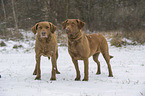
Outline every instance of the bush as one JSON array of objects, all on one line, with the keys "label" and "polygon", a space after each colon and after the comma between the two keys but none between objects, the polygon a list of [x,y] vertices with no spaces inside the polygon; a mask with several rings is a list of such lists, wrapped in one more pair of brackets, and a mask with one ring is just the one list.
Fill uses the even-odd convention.
[{"label": "bush", "polygon": [[4,30],[2,31],[4,32],[0,32],[0,37],[1,39],[5,39],[10,40],[8,39],[12,40],[23,39],[23,35],[19,32],[17,32],[13,29],[6,29]]},{"label": "bush", "polygon": [[0,46],[2,47],[7,45],[3,42],[5,41],[1,41]]},{"label": "bush", "polygon": [[22,48],[24,46],[20,45],[16,45],[16,44],[12,47],[15,49]]},{"label": "bush", "polygon": [[117,34],[113,36],[110,42],[111,44],[111,46],[121,47],[122,45],[122,38],[121,34],[117,33]]},{"label": "bush", "polygon": [[[112,36],[112,38],[110,42],[111,43],[111,46],[122,47],[122,46],[126,46],[126,45],[137,45],[137,43],[139,43],[139,41],[140,39],[143,40],[143,38],[141,39],[141,38],[140,39],[137,39],[135,40],[135,38],[137,38],[138,37],[138,35],[130,35],[130,33],[122,33],[122,32],[121,33],[118,33]],[[130,38],[134,38],[134,40]],[[138,34],[137,32],[136,34]],[[140,35],[139,35],[140,36]],[[145,43],[145,42],[144,43]]]},{"label": "bush", "polygon": [[131,40],[140,44],[144,44],[145,42],[145,31],[141,30],[142,31],[137,31],[128,33],[124,33],[124,37]]}]

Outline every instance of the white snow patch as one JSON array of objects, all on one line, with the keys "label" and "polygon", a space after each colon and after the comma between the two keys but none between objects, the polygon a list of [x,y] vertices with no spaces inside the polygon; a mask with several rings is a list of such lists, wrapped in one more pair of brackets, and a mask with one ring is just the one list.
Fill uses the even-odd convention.
[{"label": "white snow patch", "polygon": [[[36,61],[35,62],[34,41],[29,42],[25,41],[23,42],[19,41],[17,42],[9,41],[5,43],[9,46],[3,47],[5,48],[0,47],[0,74],[3,78],[0,78],[0,96],[145,96],[145,46],[141,45],[133,46],[129,46],[118,48],[114,47],[109,44],[110,54],[114,56],[111,60],[111,64],[114,77],[108,77],[108,72],[107,65],[101,54],[99,58],[101,65],[101,74],[96,76],[97,66],[93,60],[91,56],[89,59],[89,81],[85,82],[86,81],[74,81],[76,75],[74,66],[68,53],[67,47],[59,47],[59,57],[57,62],[58,68],[61,73],[60,75],[56,75],[57,79],[56,81],[50,81],[51,75],[52,66],[51,61],[46,57],[41,57],[41,74],[42,76],[40,81],[34,80],[36,76],[32,75],[34,70]],[[83,79],[84,73],[84,69],[83,62],[79,60],[79,64],[81,75],[81,80]],[[15,44],[22,44],[25,48],[16,49],[11,48]],[[25,51],[30,48],[30,51],[25,53]]]}]

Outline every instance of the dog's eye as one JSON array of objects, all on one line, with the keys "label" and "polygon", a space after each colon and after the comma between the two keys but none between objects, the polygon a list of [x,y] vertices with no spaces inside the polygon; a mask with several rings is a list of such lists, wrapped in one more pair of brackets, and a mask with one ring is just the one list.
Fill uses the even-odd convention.
[{"label": "dog's eye", "polygon": [[46,30],[47,29],[50,27],[46,26]]},{"label": "dog's eye", "polygon": [[40,29],[42,29],[41,25],[39,28]]}]

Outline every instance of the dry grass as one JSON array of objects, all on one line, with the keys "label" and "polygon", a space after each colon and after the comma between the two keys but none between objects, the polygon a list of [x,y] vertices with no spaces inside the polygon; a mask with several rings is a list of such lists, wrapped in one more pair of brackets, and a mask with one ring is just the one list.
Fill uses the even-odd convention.
[{"label": "dry grass", "polygon": [[12,30],[5,29],[7,30],[4,30],[4,32],[0,33],[0,38],[3,39],[10,40],[14,40],[23,39],[23,35],[19,32],[17,32],[13,29],[14,30],[10,29]]},{"label": "dry grass", "polygon": [[6,46],[6,43],[3,41],[1,41],[0,44],[1,47]]},{"label": "dry grass", "polygon": [[[145,31],[138,31],[134,32],[110,32],[106,33],[108,32],[103,32],[104,36],[109,39],[111,39],[110,44],[111,42],[111,46],[121,47],[122,46],[130,45],[145,44]],[[125,38],[131,41],[133,42],[128,42],[122,38]]]},{"label": "dry grass", "polygon": [[113,31],[115,32],[101,32],[101,34],[102,34],[108,39],[110,39],[111,46],[122,47],[122,46],[124,43],[122,39],[123,37],[122,36],[122,32],[117,32]]},{"label": "dry grass", "polygon": [[124,37],[133,41],[135,41],[140,44],[145,44],[145,31],[141,30],[141,31],[132,32],[128,33],[124,33]]},{"label": "dry grass", "polygon": [[122,35],[117,33],[116,35],[113,35],[111,41],[110,40],[111,46],[121,47],[123,43],[122,39]]}]

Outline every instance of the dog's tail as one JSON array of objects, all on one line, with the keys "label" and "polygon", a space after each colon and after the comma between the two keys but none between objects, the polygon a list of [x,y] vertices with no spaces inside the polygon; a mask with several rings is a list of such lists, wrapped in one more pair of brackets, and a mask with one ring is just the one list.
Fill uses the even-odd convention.
[{"label": "dog's tail", "polygon": [[110,55],[110,59],[113,59],[111,58],[115,57]]}]

